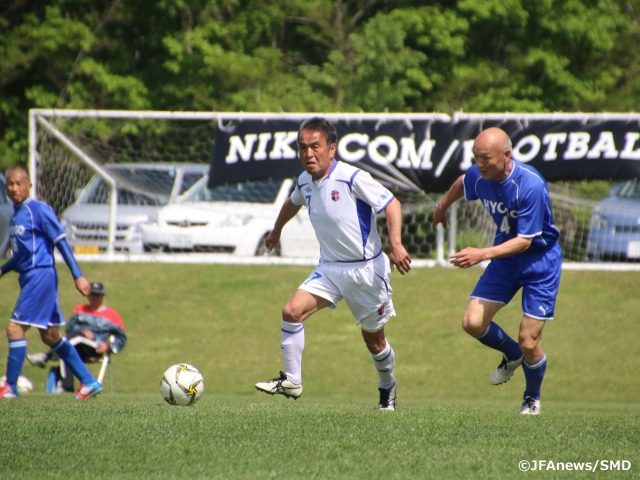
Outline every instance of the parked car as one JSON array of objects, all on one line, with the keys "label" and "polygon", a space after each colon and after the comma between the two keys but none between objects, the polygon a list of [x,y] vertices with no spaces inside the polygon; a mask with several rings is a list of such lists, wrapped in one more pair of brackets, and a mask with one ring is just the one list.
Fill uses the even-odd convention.
[{"label": "parked car", "polygon": [[[140,230],[140,224],[156,220],[157,214],[161,207],[176,199],[185,192],[207,173],[209,166],[193,164],[169,164],[149,163],[147,164],[115,164],[106,166],[106,171],[116,180],[118,201],[114,250],[131,253],[143,253],[143,246]],[[108,242],[108,229],[110,206],[110,187],[102,177],[95,175],[81,192],[75,202],[61,214],[61,222],[66,232],[68,242],[73,247],[74,253],[98,253],[106,250]]]},{"label": "parked car", "polygon": [[[265,240],[273,225],[283,203],[293,190],[293,179],[256,181],[207,188],[207,177],[203,177],[180,201],[162,208],[156,222],[140,226],[145,249],[151,251],[183,251],[225,253],[243,256],[266,255]],[[307,209],[303,208],[284,228],[279,242],[270,255],[292,257],[319,257],[319,246],[309,219]]]},{"label": "parked car", "polygon": [[6,180],[4,176],[0,174],[0,258],[4,258],[8,255],[10,250],[9,237],[9,229],[11,218],[13,214],[13,204],[6,194]]},{"label": "parked car", "polygon": [[591,219],[586,251],[588,260],[593,261],[640,261],[640,183],[634,180],[630,180],[615,186],[611,189],[610,196],[599,203],[594,210]]}]

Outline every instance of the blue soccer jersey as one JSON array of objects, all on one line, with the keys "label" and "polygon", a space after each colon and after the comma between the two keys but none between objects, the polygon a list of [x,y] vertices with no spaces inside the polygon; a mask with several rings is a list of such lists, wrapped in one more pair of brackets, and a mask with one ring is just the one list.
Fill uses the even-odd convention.
[{"label": "blue soccer jersey", "polygon": [[499,245],[517,236],[533,239],[528,251],[532,251],[549,248],[557,242],[560,232],[554,225],[547,183],[537,170],[532,167],[514,161],[511,171],[506,179],[500,182],[482,179],[477,165],[473,165],[466,173],[463,180],[465,199],[470,200],[480,200],[494,220],[497,226],[496,235],[494,245]]},{"label": "blue soccer jersey", "polygon": [[14,206],[14,213],[10,226],[10,239],[13,256],[13,269],[19,273],[23,273],[35,268],[53,266],[55,262],[53,252],[54,245],[66,237],[64,231],[51,208],[46,204],[28,197],[23,203]]}]

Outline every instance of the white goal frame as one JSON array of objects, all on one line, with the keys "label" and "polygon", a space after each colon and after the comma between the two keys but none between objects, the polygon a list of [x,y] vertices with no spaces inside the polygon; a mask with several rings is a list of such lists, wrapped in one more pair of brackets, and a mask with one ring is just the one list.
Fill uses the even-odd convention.
[{"label": "white goal frame", "polygon": [[[114,252],[117,210],[116,182],[103,167],[69,139],[52,122],[55,118],[144,119],[210,121],[223,122],[233,120],[290,120],[299,121],[320,115],[331,121],[403,121],[410,124],[412,120],[450,122],[454,123],[461,120],[496,121],[518,120],[525,126],[529,121],[542,120],[604,121],[611,120],[640,121],[640,113],[471,113],[457,112],[451,116],[445,114],[407,113],[298,113],[158,111],[94,110],[49,109],[30,109],[29,114],[29,151],[28,164],[32,186],[32,196],[38,199],[37,182],[37,165],[40,159],[38,149],[38,129],[44,129],[61,143],[80,161],[103,178],[110,188],[110,211],[106,255],[85,255],[85,260],[110,262],[116,260],[149,262],[150,261],[212,263],[299,264],[315,264],[301,259],[259,258],[222,258],[218,255],[186,254],[150,255],[123,255],[121,260]],[[451,206],[447,236],[449,251],[445,252],[445,236],[443,227],[439,224],[436,233],[436,260],[414,260],[413,266],[448,266],[447,258],[456,250],[458,201]],[[564,262],[562,268],[592,270],[640,270],[640,264],[601,263],[591,264],[580,262]]]},{"label": "white goal frame", "polygon": [[[108,240],[106,254],[108,262],[115,258],[114,250],[117,210],[116,182],[101,165],[79,148],[48,120],[54,118],[151,119],[173,120],[216,121],[220,122],[232,120],[287,120],[300,121],[320,115],[330,121],[346,120],[351,121],[404,121],[409,123],[413,120],[451,122],[451,117],[445,114],[363,113],[354,114],[342,113],[278,113],[240,112],[148,111],[104,110],[42,109],[29,109],[29,154],[28,163],[32,186],[32,196],[37,199],[37,164],[39,159],[37,133],[39,126],[55,137],[82,162],[105,179],[110,188],[110,211],[108,229]],[[444,249],[444,228],[438,224],[436,252],[437,256],[435,264],[446,265]],[[457,202],[452,206],[449,230],[449,245],[455,245],[456,232]],[[422,261],[428,264],[435,263],[432,261]],[[271,260],[267,263],[279,263]],[[280,263],[290,263],[285,260]]]}]

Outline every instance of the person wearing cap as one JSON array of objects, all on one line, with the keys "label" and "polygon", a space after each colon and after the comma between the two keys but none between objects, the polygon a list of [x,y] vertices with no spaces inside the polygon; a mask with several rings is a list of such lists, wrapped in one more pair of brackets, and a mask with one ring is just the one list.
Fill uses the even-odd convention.
[{"label": "person wearing cap", "polygon": [[[106,352],[116,354],[123,349],[127,341],[124,324],[118,312],[114,309],[104,304],[106,290],[103,284],[99,282],[92,282],[90,286],[90,291],[88,297],[88,304],[80,304],[75,307],[72,315],[66,325],[66,338],[71,339],[78,336],[83,336],[97,343],[95,348],[79,342],[75,347],[81,359],[85,362],[95,362]],[[73,391],[73,376],[67,375],[63,379],[58,366],[52,368],[47,379],[47,393],[59,393]],[[27,355],[27,360],[33,365],[41,368],[45,367],[48,361],[54,358],[54,352],[51,351]]]}]

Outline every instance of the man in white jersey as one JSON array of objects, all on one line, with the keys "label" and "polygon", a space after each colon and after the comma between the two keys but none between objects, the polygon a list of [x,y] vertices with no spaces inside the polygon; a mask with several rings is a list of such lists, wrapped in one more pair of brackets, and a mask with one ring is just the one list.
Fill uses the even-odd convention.
[{"label": "man in white jersey", "polygon": [[[397,382],[393,374],[394,352],[384,335],[384,325],[395,312],[391,298],[392,290],[388,279],[395,266],[402,275],[410,270],[411,258],[401,243],[401,224],[402,218],[400,202],[385,188],[364,171],[334,159],[337,145],[336,128],[326,120],[317,117],[303,121],[298,134],[299,157],[305,170],[298,178],[292,196],[286,200],[266,241],[266,247],[270,252],[278,242],[284,225],[295,216],[303,205],[307,206],[311,222],[320,245],[321,258],[318,266],[288,301],[282,312],[282,338],[281,345],[285,369],[277,378],[256,384],[256,389],[272,395],[277,394],[296,399],[303,393],[301,366],[305,338],[303,322],[314,313],[326,307],[335,308],[338,302],[344,299],[362,330],[363,339],[372,356],[379,378],[379,410],[395,410]],[[382,250],[381,240],[376,228],[376,214],[386,211],[390,248],[389,257]]]}]

